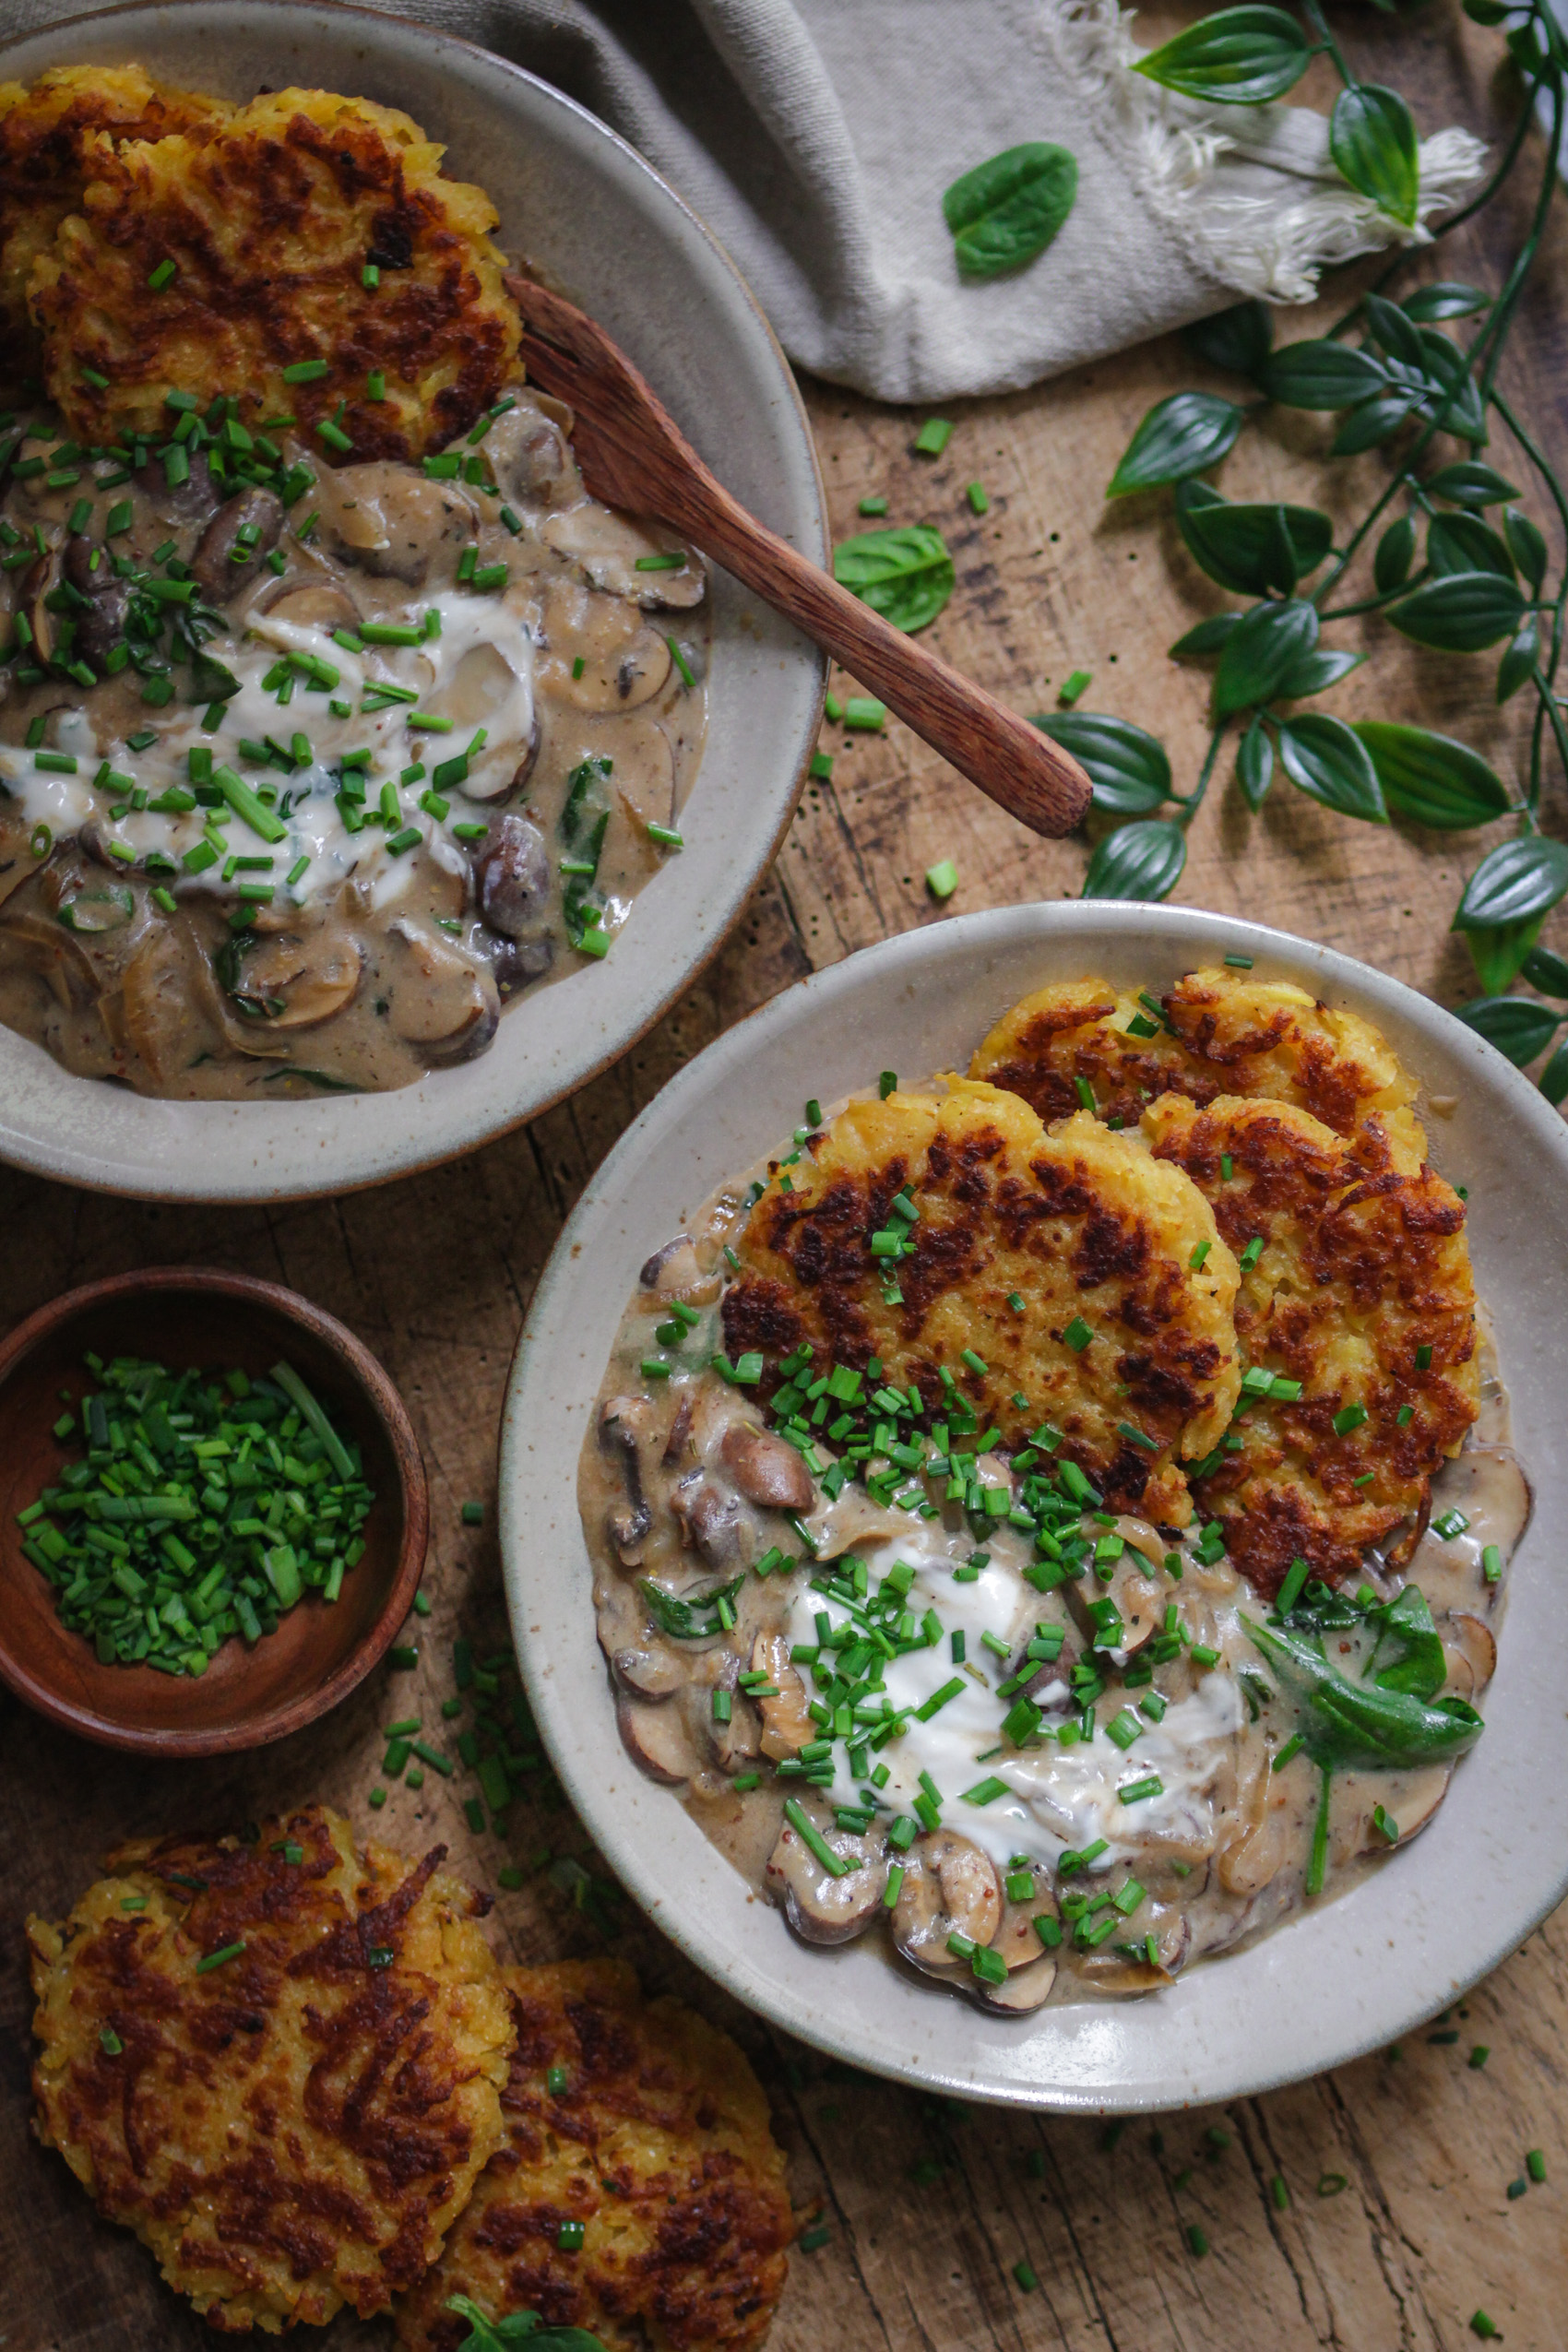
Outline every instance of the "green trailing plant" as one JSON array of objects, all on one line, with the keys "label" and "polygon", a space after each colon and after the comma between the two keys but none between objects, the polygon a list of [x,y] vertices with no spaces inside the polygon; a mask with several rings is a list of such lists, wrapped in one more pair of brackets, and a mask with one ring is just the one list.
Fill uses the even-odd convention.
[{"label": "green trailing plant", "polygon": [[[1347,819],[1465,832],[1511,816],[1515,834],[1479,860],[1455,909],[1484,992],[1459,1014],[1522,1068],[1546,1051],[1568,1019],[1568,965],[1536,947],[1543,916],[1568,893],[1568,847],[1541,831],[1549,746],[1568,775],[1567,698],[1559,689],[1568,596],[1568,560],[1554,576],[1544,532],[1525,506],[1527,481],[1568,529],[1568,493],[1544,452],[1497,386],[1498,371],[1546,226],[1563,143],[1568,45],[1545,0],[1463,0],[1475,22],[1501,26],[1523,86],[1519,115],[1489,182],[1434,232],[1439,240],[1490,203],[1518,167],[1538,105],[1549,116],[1538,187],[1524,236],[1494,291],[1441,279],[1396,300],[1389,290],[1410,256],[1402,251],[1324,336],[1276,348],[1270,312],[1246,301],[1188,331],[1193,354],[1248,383],[1241,398],[1187,389],[1159,400],[1141,422],[1109,485],[1110,497],[1169,488],[1182,540],[1201,570],[1245,605],[1202,621],[1170,649],[1177,660],[1213,663],[1212,732],[1195,783],[1179,791],[1165,748],[1144,729],[1112,716],[1074,710],[1036,719],[1091,775],[1096,806],[1125,820],[1093,849],[1084,896],[1161,899],[1182,877],[1187,834],[1229,744],[1237,790],[1254,812],[1281,778]],[[1279,97],[1325,52],[1342,77],[1330,125],[1331,156],[1345,179],[1396,220],[1413,222],[1418,196],[1416,126],[1399,95],[1355,78],[1315,0],[1303,0],[1302,21],[1273,6],[1233,6],[1204,19],[1139,62],[1140,74],[1194,99],[1256,105]],[[1324,640],[1336,623],[1376,612],[1410,642],[1456,656],[1494,655],[1497,703],[1528,695],[1534,717],[1517,790],[1467,744],[1420,727],[1374,720],[1350,724],[1315,707],[1363,658]],[[1331,459],[1387,448],[1391,463],[1384,490],[1339,544],[1329,515],[1309,505],[1227,500],[1206,479],[1251,425],[1275,407],[1336,419],[1324,454]],[[1568,1044],[1557,1046],[1539,1078],[1552,1103],[1568,1097]],[[1506,992],[1520,974],[1565,1010]]]}]

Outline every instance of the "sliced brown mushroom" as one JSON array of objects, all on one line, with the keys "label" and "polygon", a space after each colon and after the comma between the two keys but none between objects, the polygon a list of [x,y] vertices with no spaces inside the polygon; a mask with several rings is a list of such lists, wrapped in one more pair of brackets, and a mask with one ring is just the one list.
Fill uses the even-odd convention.
[{"label": "sliced brown mushroom", "polygon": [[662,690],[673,664],[667,638],[643,621],[636,610],[621,599],[557,584],[546,598],[543,621],[546,651],[535,670],[538,693],[588,714],[600,715],[636,709]]},{"label": "sliced brown mushroom", "polygon": [[1107,1994],[1134,1995],[1159,1990],[1168,1985],[1187,1961],[1192,1941],[1191,1924],[1185,1914],[1179,1911],[1144,1928],[1142,1935],[1130,1926],[1127,1941],[1141,1942],[1147,1932],[1155,1933],[1158,1960],[1136,1959],[1102,1948],[1082,1955],[1078,1971],[1086,1983]]},{"label": "sliced brown mushroom", "polygon": [[841,1830],[807,1800],[806,1808],[828,1849],[849,1868],[837,1876],[825,1865],[790,1823],[785,1822],[765,1872],[766,1890],[783,1910],[789,1926],[804,1942],[820,1945],[838,1945],[864,1932],[880,1912],[887,1874],[880,1831],[856,1835]]},{"label": "sliced brown mushroom", "polygon": [[351,564],[375,576],[394,577],[410,586],[422,586],[434,563],[456,555],[472,539],[477,519],[472,502],[457,484],[434,481],[391,460],[323,470],[316,484],[316,501],[328,547]]},{"label": "sliced brown mushroom", "polygon": [[[755,1761],[759,1753],[762,1728],[756,1707],[738,1685],[740,1659],[731,1653],[724,1654],[717,1683],[704,1688],[700,1694],[704,1705],[703,1727],[720,1769],[732,1776]],[[725,1691],[731,1698],[728,1719],[720,1722],[712,1713],[712,1694],[715,1690]]]},{"label": "sliced brown mushroom", "polygon": [[671,1467],[678,1461],[690,1435],[694,1409],[692,1394],[689,1389],[683,1393],[678,1402],[660,1459],[664,1467]]},{"label": "sliced brown mushroom", "polygon": [[469,800],[491,801],[525,784],[538,752],[538,727],[526,684],[495,645],[481,642],[464,652],[447,682],[422,695],[422,708],[434,715],[449,719],[464,734],[482,728],[490,739],[472,763],[461,790]]},{"label": "sliced brown mushroom", "polygon": [[681,1526],[683,1544],[695,1545],[709,1566],[723,1573],[742,1564],[742,1519],[736,1500],[698,1476],[683,1481],[671,1495],[671,1508]]},{"label": "sliced brown mushroom", "polygon": [[670,1698],[683,1686],[687,1671],[684,1662],[666,1648],[651,1645],[620,1647],[612,1653],[611,1663],[618,1683],[636,1697],[656,1702]]},{"label": "sliced brown mushroom", "polygon": [[643,1288],[657,1290],[663,1298],[678,1294],[703,1277],[695,1245],[690,1236],[681,1233],[666,1242],[646,1261],[640,1271],[639,1281]]},{"label": "sliced brown mushroom", "polygon": [[212,605],[223,605],[251,584],[280,536],[285,516],[281,502],[271,491],[252,484],[226,500],[209,518],[191,559],[191,572],[201,596]]},{"label": "sliced brown mushroom", "polygon": [[[359,988],[363,967],[362,945],[353,934],[336,925],[324,925],[303,932],[283,931],[258,937],[240,963],[232,996],[243,1008],[255,1008],[245,1028],[254,1035],[255,1020],[264,1020],[268,1030],[291,1030],[315,1026],[334,1016],[351,1003]],[[243,1034],[236,1041],[248,1048],[250,1037]]]},{"label": "sliced brown mushroom", "polygon": [[427,1063],[443,1066],[472,1058],[488,1047],[499,1024],[500,1002],[493,974],[410,919],[398,918],[388,928],[393,968],[386,990],[392,1032],[418,1049]]},{"label": "sliced brown mushroom", "polygon": [[492,425],[484,441],[484,453],[501,495],[522,504],[575,500],[582,495],[581,479],[570,450],[566,433],[559,417],[545,412],[536,398],[523,400]]},{"label": "sliced brown mushroom", "polygon": [[125,1043],[137,1054],[160,1089],[166,1091],[182,1073],[220,1042],[219,1030],[205,1014],[210,992],[201,984],[208,964],[205,952],[183,918],[152,932],[124,975],[121,1018]]},{"label": "sliced brown mushroom", "polygon": [[[1109,1583],[1097,1577],[1067,1584],[1063,1588],[1069,1609],[1086,1639],[1099,1646],[1114,1648],[1131,1655],[1158,1632],[1163,1621],[1165,1594],[1159,1584],[1147,1574],[1147,1563],[1140,1551],[1126,1551],[1114,1565]],[[1088,1613],[1091,1605],[1108,1598],[1116,1605],[1122,1628],[1109,1638]]]},{"label": "sliced brown mushroom", "polygon": [[1381,1800],[1376,1800],[1371,1786],[1363,1791],[1364,1812],[1357,1850],[1365,1854],[1389,1851],[1390,1841],[1373,1819],[1374,1801],[1381,1801],[1385,1819],[1398,1831],[1395,1843],[1403,1847],[1430,1823],[1446,1796],[1452,1778],[1452,1765],[1436,1764],[1401,1774],[1390,1783],[1380,1780]]},{"label": "sliced brown mushroom", "polygon": [[615,1506],[607,1518],[608,1534],[624,1566],[642,1565],[644,1543],[652,1526],[652,1512],[644,1491],[641,1465],[643,1445],[649,1440],[654,1415],[647,1398],[623,1396],[608,1399],[600,1411],[599,1432],[600,1447],[618,1465],[626,1492],[626,1507]]},{"label": "sliced brown mushroom", "polygon": [[754,1699],[762,1719],[761,1752],[777,1762],[794,1754],[817,1735],[817,1727],[809,1711],[809,1699],[802,1679],[790,1662],[790,1643],[781,1632],[761,1632],[754,1637],[750,1662],[751,1672],[766,1674],[767,1682]]},{"label": "sliced brown mushroom", "polygon": [[540,921],[548,907],[552,885],[550,860],[543,837],[537,826],[522,816],[509,812],[494,822],[474,867],[481,915],[491,929],[513,940],[519,940]]},{"label": "sliced brown mushroom", "polygon": [[59,617],[50,608],[49,600],[60,584],[63,574],[63,558],[59,548],[53,548],[26,568],[20,591],[32,636],[33,647],[37,659],[45,664],[53,663],[59,655]]},{"label": "sliced brown mushroom", "polygon": [[948,1938],[956,1931],[976,1944],[990,1945],[1003,1917],[1003,1889],[994,1865],[983,1850],[955,1831],[941,1829],[920,1837],[909,1850],[893,1917],[893,1938],[901,1954],[928,1973],[944,1974],[968,1967],[968,1959],[948,1949]]},{"label": "sliced brown mushroom", "polygon": [[1001,1955],[1010,1972],[1035,1964],[1046,1949],[1036,1925],[1037,1920],[1060,1920],[1059,1906],[1048,1884],[1039,1879],[1032,1895],[1022,1901],[1005,1898],[1001,1922],[992,1940],[991,1948]]},{"label": "sliced brown mushroom", "polygon": [[[670,610],[690,609],[703,602],[707,585],[702,559],[655,524],[645,529],[627,516],[585,502],[548,516],[540,532],[545,544],[575,564],[591,588],[646,606]],[[647,564],[673,553],[682,562],[656,569],[638,569],[639,561]]]},{"label": "sliced brown mushroom", "polygon": [[1039,1951],[1039,1956],[1010,1972],[1003,1983],[997,1985],[977,1978],[970,1990],[981,2007],[997,2014],[1018,2014],[1031,2013],[1044,2004],[1054,1988],[1058,1962],[1048,1954]]},{"label": "sliced brown mushroom", "polygon": [[142,490],[155,516],[163,522],[187,528],[201,527],[221,502],[222,493],[211,474],[206,451],[199,450],[190,453],[187,477],[182,483],[170,484],[161,465],[145,468],[142,477]]},{"label": "sliced brown mushroom", "polygon": [[776,1434],[746,1423],[734,1423],[726,1431],[719,1448],[720,1460],[743,1497],[760,1507],[795,1513],[809,1511],[814,1500],[814,1485],[799,1452]]},{"label": "sliced brown mushroom", "polygon": [[624,1693],[616,1701],[617,1728],[628,1753],[646,1774],[668,1787],[691,1779],[701,1768],[701,1760],[688,1734],[678,1707],[643,1701]]},{"label": "sliced brown mushroom", "polygon": [[72,651],[101,673],[112,652],[123,638],[130,595],[129,584],[114,575],[107,552],[84,537],[76,535],[67,541],[63,566],[66,581],[87,603],[74,611],[75,631]]},{"label": "sliced brown mushroom", "polygon": [[287,586],[259,607],[267,621],[294,627],[317,629],[329,633],[340,628],[353,632],[362,615],[345,589],[328,581],[316,581],[306,584]]},{"label": "sliced brown mushroom", "polygon": [[1439,1623],[1448,1670],[1444,1690],[1470,1701],[1487,1687],[1495,1672],[1497,1657],[1496,1640],[1485,1621],[1469,1612],[1455,1612]]}]

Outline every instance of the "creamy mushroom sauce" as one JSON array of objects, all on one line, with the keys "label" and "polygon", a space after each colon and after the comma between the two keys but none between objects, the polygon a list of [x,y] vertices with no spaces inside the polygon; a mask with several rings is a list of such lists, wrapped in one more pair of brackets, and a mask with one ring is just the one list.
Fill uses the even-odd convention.
[{"label": "creamy mushroom sauce", "polygon": [[[460,441],[456,479],[387,461],[332,468],[284,439],[281,455],[310,478],[288,506],[259,486],[225,493],[198,453],[187,481],[171,490],[156,456],[134,472],[67,444],[44,414],[0,431],[13,460],[0,505],[0,1018],[79,1075],[115,1078],[155,1095],[266,1099],[322,1086],[387,1089],[485,1050],[506,1000],[601,954],[670,848],[647,828],[673,829],[702,752],[706,721],[707,583],[700,557],[588,497],[569,446],[570,412],[519,386],[480,437]],[[112,671],[135,573],[164,582],[187,578],[214,616],[205,651],[238,683],[214,707],[211,670],[175,668],[176,699],[149,703],[136,666]],[[244,792],[258,797],[267,839],[246,819]],[[366,641],[365,624],[418,642]]]},{"label": "creamy mushroom sauce", "polygon": [[[705,1833],[808,1943],[833,1944],[871,1930],[887,1953],[995,2012],[1160,1989],[1189,1965],[1275,1926],[1303,1907],[1322,1780],[1304,1751],[1279,1760],[1303,1717],[1241,1627],[1270,1610],[1233,1566],[1131,1516],[1113,1521],[1124,1549],[1113,1567],[1040,1594],[1023,1574],[1036,1557],[1029,1538],[1000,1517],[979,1538],[939,1477],[923,1481],[934,1515],[879,1506],[853,1482],[829,1502],[795,1450],[771,1430],[756,1390],[729,1384],[708,1366],[723,1344],[718,1309],[751,1194],[751,1176],[728,1184],[646,1265],[621,1327],[579,1465],[578,1499],[593,1565],[593,1597],[625,1748],[643,1770],[678,1792]],[[1477,1700],[1492,1674],[1508,1560],[1529,1516],[1529,1488],[1509,1442],[1506,1398],[1489,1347],[1481,1414],[1465,1451],[1434,1479],[1430,1524],[1403,1569],[1369,1556],[1363,1584],[1383,1602],[1412,1582],[1426,1594],[1449,1669],[1443,1693]],[[873,1596],[890,1574],[903,1585],[907,1629],[933,1610],[941,1638],[887,1660],[853,1732],[959,1684],[933,1714],[856,1759],[840,1736],[831,1743],[831,1785],[812,1786],[795,1760],[835,1729],[812,1718],[818,1647],[852,1612],[823,1586],[839,1578]],[[1325,1895],[1340,1894],[1392,1850],[1376,1812],[1406,1844],[1437,1812],[1453,1761],[1397,1771],[1336,1770],[1331,1781]],[[1120,1646],[1087,1741],[1068,1674],[1089,1646],[1088,1602],[1109,1594],[1121,1612]],[[732,1628],[676,1639],[648,1607],[644,1579],[678,1599],[714,1593],[735,1581]],[[1016,1748],[998,1728],[1012,1702],[997,1687],[1017,1678],[1044,1715],[1039,1732]],[[1376,1631],[1354,1625],[1324,1633],[1326,1656],[1354,1680]],[[792,1798],[844,1869],[833,1876],[784,1816]],[[1179,1655],[1152,1666],[1138,1653],[1174,1626],[1186,1632]],[[955,1928],[990,1954],[984,1976],[947,1942]],[[1016,1484],[999,1452],[980,1458],[982,1484]],[[1131,1709],[1138,1730],[1124,1750],[1106,1728]],[[1152,1776],[1159,1793],[1127,1805],[1118,1789]],[[942,1800],[934,1830],[916,1817],[932,1787]],[[1434,1526],[1455,1510],[1468,1525],[1445,1539]],[[988,1803],[963,1800],[990,1779],[1001,1786]],[[1504,1572],[1489,1579],[1482,1554],[1493,1544]],[[1091,1542],[1108,1527],[1086,1514]]]}]

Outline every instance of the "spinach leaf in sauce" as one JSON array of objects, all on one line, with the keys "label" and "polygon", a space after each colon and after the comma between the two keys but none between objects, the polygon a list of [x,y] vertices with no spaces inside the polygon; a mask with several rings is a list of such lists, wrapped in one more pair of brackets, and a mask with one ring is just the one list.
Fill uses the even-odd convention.
[{"label": "spinach leaf in sauce", "polygon": [[1320,1640],[1277,1626],[1261,1625],[1242,1617],[1245,1633],[1306,1708],[1301,1733],[1306,1749],[1323,1771],[1357,1766],[1397,1769],[1455,1759],[1471,1745],[1484,1728],[1483,1719],[1467,1703],[1453,1695],[1431,1704],[1409,1689],[1349,1681],[1326,1661]]},{"label": "spinach leaf in sauce", "polygon": [[1392,1638],[1402,1651],[1394,1663],[1375,1675],[1377,1688],[1407,1693],[1422,1701],[1432,1700],[1446,1680],[1447,1665],[1425,1596],[1415,1584],[1407,1584],[1385,1610],[1375,1613],[1381,1620],[1378,1639],[1366,1670],[1369,1677],[1386,1639]]}]

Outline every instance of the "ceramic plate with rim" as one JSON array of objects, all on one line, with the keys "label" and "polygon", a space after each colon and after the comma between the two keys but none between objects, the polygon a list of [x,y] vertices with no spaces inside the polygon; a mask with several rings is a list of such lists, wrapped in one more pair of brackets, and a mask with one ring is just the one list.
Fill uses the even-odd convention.
[{"label": "ceramic plate with rim", "polygon": [[[1451,2002],[1536,1927],[1568,1887],[1568,1854],[1555,1793],[1568,1783],[1568,1719],[1561,1683],[1568,1607],[1552,1537],[1568,1509],[1568,1467],[1561,1444],[1561,1337],[1568,1319],[1568,1132],[1539,1093],[1479,1037],[1413,991],[1341,955],[1263,927],[1182,909],[1082,902],[979,913],[906,934],[812,977],[717,1040],[674,1078],[620,1141],[576,1206],[537,1290],[518,1347],[503,1418],[500,1496],[503,1558],[514,1636],[530,1698],[558,1775],[605,1857],[656,1922],[695,1963],[780,2026],[849,2062],[948,2092],[1045,2108],[1130,2110],[1222,2100],[1302,2077],[1384,2044]],[[591,1601],[591,1569],[575,1503],[576,1461],[617,1327],[643,1262],[717,1186],[787,1137],[811,1096],[832,1101],[894,1068],[910,1081],[962,1067],[1000,1013],[1029,990],[1087,974],[1155,989],[1231,951],[1253,955],[1258,977],[1288,979],[1373,1021],[1420,1081],[1433,1163],[1467,1190],[1478,1290],[1490,1311],[1537,1508],[1513,1562],[1484,1737],[1457,1770],[1445,1803],[1421,1838],[1348,1892],[1246,1947],[1199,1964],[1158,1997],[1047,2009],[1016,2022],[990,2016],[897,1968],[873,1936],[837,1949],[807,1950],[706,1838],[671,1793],[643,1776],[622,1749]],[[1456,1098],[1451,1116],[1430,1113],[1432,1096]]]},{"label": "ceramic plate with rim", "polygon": [[[29,80],[51,65],[139,61],[158,78],[240,100],[289,84],[320,87],[403,108],[447,148],[450,170],[490,192],[502,217],[497,242],[531,263],[609,330],[652,383],[704,458],[740,501],[814,561],[826,562],[829,538],[812,437],[789,365],[737,269],[699,220],[636,153],[598,120],[541,80],[464,42],[368,10],[295,0],[163,0],[81,17],[0,47],[0,79]],[[69,1074],[40,1047],[0,1027],[0,1158],[79,1185],[151,1198],[240,1201],[295,1197],[365,1185],[455,1156],[537,1114],[614,1061],[666,1010],[721,944],[783,836],[816,740],[826,667],[817,649],[721,573],[715,576],[708,745],[682,820],[687,843],[641,891],[608,959],[581,968],[508,1011],[484,1056],[402,1089],[285,1103],[171,1103]]]}]

